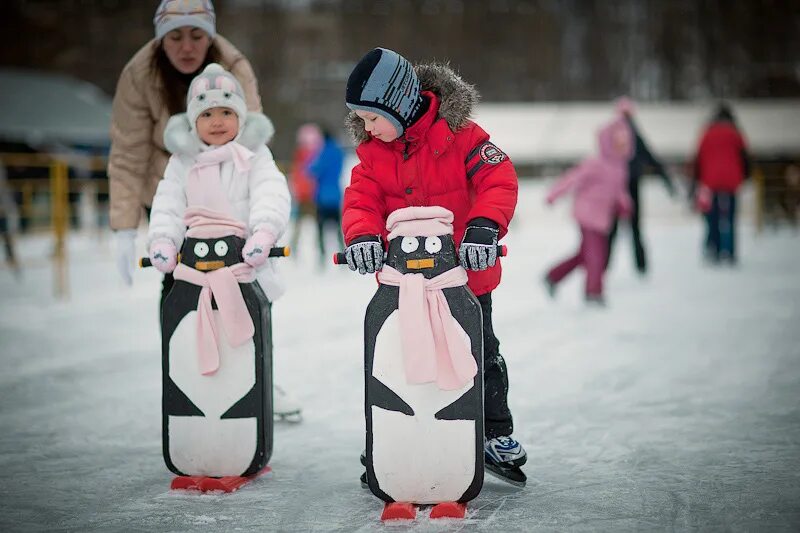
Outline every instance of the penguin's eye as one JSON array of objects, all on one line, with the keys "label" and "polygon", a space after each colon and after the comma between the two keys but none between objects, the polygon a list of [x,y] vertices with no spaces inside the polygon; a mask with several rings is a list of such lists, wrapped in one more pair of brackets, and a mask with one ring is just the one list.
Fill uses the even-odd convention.
[{"label": "penguin's eye", "polygon": [[419,246],[419,242],[417,238],[413,237],[403,237],[401,244],[401,248],[405,253],[409,253],[413,252],[417,250]]},{"label": "penguin's eye", "polygon": [[194,252],[196,256],[202,258],[206,257],[209,252],[209,247],[207,243],[203,242],[197,242],[194,247]]},{"label": "penguin's eye", "polygon": [[426,238],[425,243],[425,249],[428,253],[433,254],[438,253],[442,248],[442,243],[439,237],[434,236]]},{"label": "penguin's eye", "polygon": [[228,251],[228,244],[224,241],[219,240],[214,245],[214,251],[217,256],[222,257],[226,255]]}]

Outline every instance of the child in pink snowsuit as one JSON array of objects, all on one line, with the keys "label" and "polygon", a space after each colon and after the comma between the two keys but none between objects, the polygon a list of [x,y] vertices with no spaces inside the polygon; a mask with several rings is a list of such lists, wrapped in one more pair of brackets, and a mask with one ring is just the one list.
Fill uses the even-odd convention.
[{"label": "child in pink snowsuit", "polygon": [[622,119],[616,119],[598,131],[599,155],[586,159],[566,173],[551,189],[546,200],[549,205],[571,189],[574,195],[573,215],[581,230],[581,244],[576,254],[553,267],[548,273],[545,279],[550,295],[554,295],[556,285],[578,266],[583,265],[586,271],[586,301],[592,303],[603,303],[603,291],[602,280],[608,245],[608,234],[616,215],[627,217],[631,213],[632,202],[627,190],[627,166],[633,146],[630,130]]}]

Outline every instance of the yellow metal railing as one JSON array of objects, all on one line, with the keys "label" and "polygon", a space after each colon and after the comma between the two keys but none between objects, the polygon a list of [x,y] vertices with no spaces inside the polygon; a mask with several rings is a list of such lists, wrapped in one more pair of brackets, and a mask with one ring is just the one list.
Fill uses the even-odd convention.
[{"label": "yellow metal railing", "polygon": [[[69,298],[69,285],[67,236],[69,228],[70,212],[69,193],[80,191],[90,184],[100,192],[108,192],[108,182],[104,180],[69,179],[69,165],[67,161],[74,160],[76,156],[61,154],[19,154],[1,153],[0,159],[7,168],[42,169],[43,176],[39,178],[8,179],[9,190],[21,194],[20,218],[35,227],[35,222],[43,218],[48,220],[47,228],[52,234],[54,240],[52,257],[55,295],[60,298]],[[105,158],[94,156],[81,162],[81,167],[92,171],[105,170]],[[48,204],[47,212],[43,212],[34,204],[37,193],[47,192]]]},{"label": "yellow metal railing", "polygon": [[765,179],[764,174],[761,168],[757,166],[754,170],[753,175],[754,190],[755,210],[755,219],[756,231],[760,233],[763,227],[765,196]]},{"label": "yellow metal railing", "polygon": [[753,175],[753,181],[755,209],[755,223],[757,232],[761,232],[766,224],[776,225],[782,222],[788,222],[795,225],[800,217],[800,180],[798,162],[784,161],[759,165],[754,168]]}]

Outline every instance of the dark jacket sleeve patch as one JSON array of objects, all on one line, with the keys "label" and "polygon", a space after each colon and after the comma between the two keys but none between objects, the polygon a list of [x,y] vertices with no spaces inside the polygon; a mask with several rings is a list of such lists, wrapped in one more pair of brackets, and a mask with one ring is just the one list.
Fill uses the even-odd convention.
[{"label": "dark jacket sleeve patch", "polygon": [[485,163],[494,165],[503,162],[508,156],[492,143],[488,141],[479,146],[479,153],[481,161],[485,162]]},{"label": "dark jacket sleeve patch", "polygon": [[487,141],[475,147],[469,154],[465,162],[467,169],[467,178],[470,179],[486,164],[495,165],[507,160],[507,155],[492,143]]}]

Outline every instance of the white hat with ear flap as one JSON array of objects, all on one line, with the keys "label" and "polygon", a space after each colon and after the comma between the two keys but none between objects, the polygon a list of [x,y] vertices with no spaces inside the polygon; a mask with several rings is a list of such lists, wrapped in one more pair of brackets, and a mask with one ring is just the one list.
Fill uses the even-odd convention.
[{"label": "white hat with ear flap", "polygon": [[187,97],[187,114],[192,130],[194,130],[197,118],[206,110],[217,107],[224,107],[232,109],[238,116],[240,128],[244,125],[247,115],[247,108],[242,87],[237,79],[220,65],[212,62],[197,76],[192,80]]}]

